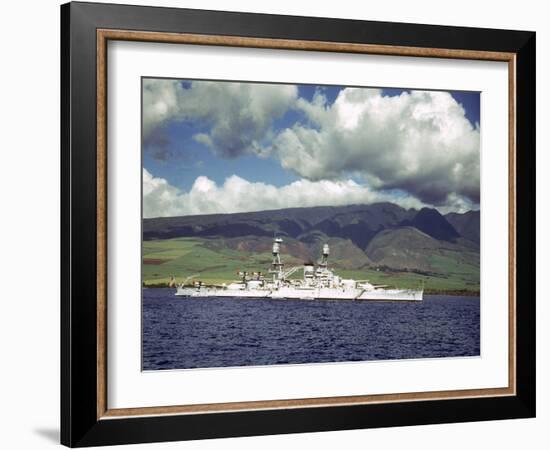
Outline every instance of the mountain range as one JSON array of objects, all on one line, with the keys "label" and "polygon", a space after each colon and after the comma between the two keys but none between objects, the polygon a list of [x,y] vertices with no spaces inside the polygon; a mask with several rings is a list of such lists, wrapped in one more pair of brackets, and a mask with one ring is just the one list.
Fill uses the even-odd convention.
[{"label": "mountain range", "polygon": [[318,259],[322,244],[328,242],[331,248],[331,259],[336,266],[349,269],[357,269],[367,267],[385,270],[397,270],[431,274],[462,271],[479,272],[480,212],[476,211],[443,215],[433,208],[406,209],[392,203],[378,203],[365,205],[293,208],[245,213],[201,215],[143,219],[143,240],[148,241],[187,237],[202,238],[205,246],[215,251],[230,249],[242,252],[270,252],[273,236],[283,237],[284,243],[283,252],[297,260],[312,261]]}]

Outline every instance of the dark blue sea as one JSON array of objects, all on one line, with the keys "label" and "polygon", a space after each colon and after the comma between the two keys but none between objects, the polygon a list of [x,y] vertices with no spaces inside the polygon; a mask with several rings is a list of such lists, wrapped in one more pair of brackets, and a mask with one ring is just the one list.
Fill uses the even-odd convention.
[{"label": "dark blue sea", "polygon": [[327,301],[188,298],[174,297],[175,289],[143,289],[142,339],[143,369],[148,370],[333,362],[470,356],[480,355],[480,297],[426,296],[422,303]]}]

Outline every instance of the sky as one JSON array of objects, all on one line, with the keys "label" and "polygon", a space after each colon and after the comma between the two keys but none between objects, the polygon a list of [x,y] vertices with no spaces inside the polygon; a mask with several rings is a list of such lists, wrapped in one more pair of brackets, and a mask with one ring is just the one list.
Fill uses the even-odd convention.
[{"label": "sky", "polygon": [[389,201],[407,208],[433,207],[444,213],[479,209],[480,149],[480,96],[479,92],[427,91],[392,88],[376,88],[143,78],[142,90],[143,216],[152,217],[243,212],[292,207],[361,204]]}]

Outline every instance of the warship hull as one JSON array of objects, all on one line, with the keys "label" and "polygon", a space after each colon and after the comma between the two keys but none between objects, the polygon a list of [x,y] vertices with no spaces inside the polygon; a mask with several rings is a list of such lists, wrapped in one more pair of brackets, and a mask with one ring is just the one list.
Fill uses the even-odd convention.
[{"label": "warship hull", "polygon": [[[349,279],[344,279],[336,274],[328,266],[328,258],[330,251],[328,244],[323,245],[322,258],[317,267],[312,263],[304,263],[303,267],[295,266],[285,270],[280,257],[280,250],[281,238],[275,238],[272,251],[273,261],[268,274],[272,277],[267,277],[261,272],[237,272],[241,276],[241,280],[218,286],[209,286],[199,281],[194,282],[193,286],[186,286],[184,282],[177,286],[175,296],[191,298],[236,298],[322,300],[384,301],[423,301],[423,290],[388,288],[384,286],[376,286],[365,280],[358,281]],[[303,279],[296,279],[291,276],[301,269],[303,273]]]},{"label": "warship hull", "polygon": [[423,301],[423,291],[419,290],[379,289],[370,290],[358,289],[353,289],[345,290],[334,288],[322,288],[302,289],[290,288],[268,289],[234,289],[212,288],[200,288],[178,287],[175,296],[194,298],[245,298],[268,299],[278,299],[283,300],[287,299],[310,300],[344,300],[367,301]]}]

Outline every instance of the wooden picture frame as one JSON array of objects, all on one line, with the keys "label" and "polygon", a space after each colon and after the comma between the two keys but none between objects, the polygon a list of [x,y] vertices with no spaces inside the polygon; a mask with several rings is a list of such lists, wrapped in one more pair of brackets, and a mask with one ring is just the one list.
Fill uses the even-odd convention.
[{"label": "wooden picture frame", "polygon": [[[535,417],[535,153],[535,33],[530,32],[252,14],[88,3],[69,3],[61,7],[61,175],[62,232],[61,239],[61,442],[69,447],[335,430],[452,422]],[[509,385],[505,388],[260,401],[122,409],[110,409],[107,404],[107,309],[106,305],[107,243],[107,119],[106,115],[107,43],[113,40],[315,51],[503,61],[508,63],[509,77],[509,280]]]}]

